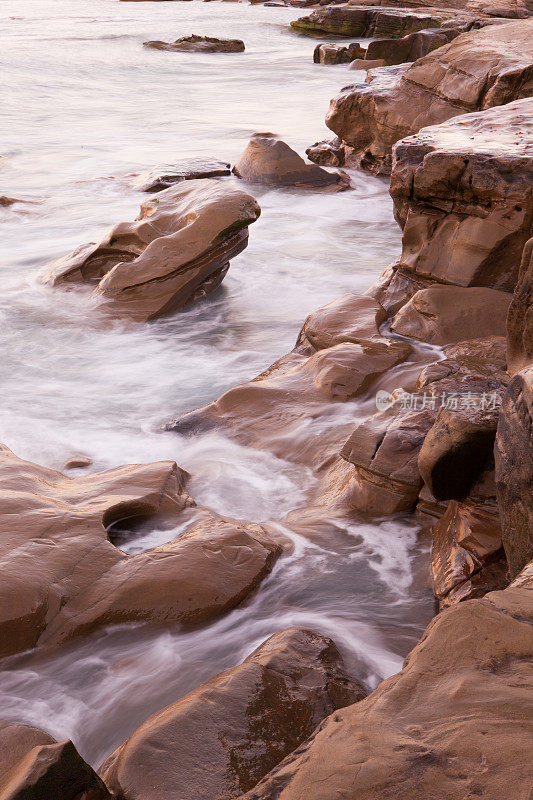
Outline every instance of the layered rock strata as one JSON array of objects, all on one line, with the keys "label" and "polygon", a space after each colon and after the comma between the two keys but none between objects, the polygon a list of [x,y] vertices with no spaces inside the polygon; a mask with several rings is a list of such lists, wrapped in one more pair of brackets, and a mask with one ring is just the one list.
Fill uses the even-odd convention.
[{"label": "layered rock strata", "polygon": [[167,51],[212,53],[229,53],[244,52],[245,48],[245,44],[242,40],[234,39],[221,39],[213,37],[194,35],[189,35],[178,39],[173,42],[167,42],[154,40],[143,43],[144,47]]},{"label": "layered rock strata", "polygon": [[360,38],[389,37],[400,37],[412,32],[431,27],[438,27],[450,17],[445,12],[436,10],[432,13],[398,11],[389,9],[372,8],[345,5],[341,6],[330,6],[325,9],[316,10],[310,15],[291,22],[291,26],[299,32],[314,35],[326,34],[337,36]]}]

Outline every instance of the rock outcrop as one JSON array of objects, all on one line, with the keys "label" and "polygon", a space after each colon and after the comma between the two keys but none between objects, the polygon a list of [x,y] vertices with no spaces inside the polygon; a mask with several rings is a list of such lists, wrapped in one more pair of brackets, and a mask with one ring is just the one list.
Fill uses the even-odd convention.
[{"label": "rock outcrop", "polygon": [[160,165],[138,176],[134,187],[144,192],[160,192],[184,180],[204,179],[225,176],[231,174],[231,167],[229,163],[212,158],[191,158],[183,159],[172,165]]},{"label": "rock outcrop", "polygon": [[389,37],[400,37],[412,32],[431,27],[439,27],[449,16],[444,12],[436,10],[430,14],[421,12],[389,9],[372,8],[344,5],[339,7],[334,6],[314,11],[310,15],[291,22],[291,26],[299,32],[315,36],[322,34],[337,36],[360,38]]},{"label": "rock outcrop", "polygon": [[326,120],[328,127],[351,148],[352,157],[363,167],[375,172],[389,172],[391,167],[391,151],[395,143],[429,125],[436,125],[458,115],[487,109],[531,96],[533,92],[533,19],[501,25],[490,26],[461,34],[450,43],[409,65],[386,67],[370,72],[366,82],[346,87],[332,102]]},{"label": "rock outcrop", "polygon": [[273,635],[241,664],[216,676],[173,704],[152,716],[104,762],[100,771],[110,789],[118,797],[132,800],[203,800],[207,798],[236,798],[250,789],[287,755],[301,745],[329,713],[362,699],[366,694],[363,688],[346,674],[337,648],[330,639],[300,628],[292,628]]},{"label": "rock outcrop", "polygon": [[13,722],[0,722],[0,800],[112,800],[104,783],[88,764],[84,762],[71,741],[58,742],[43,731],[33,727]]},{"label": "rock outcrop", "polygon": [[358,43],[351,43],[345,46],[329,43],[317,44],[314,51],[313,58],[314,63],[325,64],[332,64],[349,63],[357,58],[364,58],[365,54],[364,48]]},{"label": "rock outcrop", "polygon": [[268,573],[281,550],[261,527],[208,517],[178,539],[131,558],[110,543],[105,529],[124,517],[170,519],[194,504],[183,488],[187,475],[172,462],[127,466],[73,479],[18,458],[4,446],[0,451],[1,488],[0,493],[0,555],[4,570],[0,587],[0,657],[41,645],[50,646],[110,624],[133,622],[162,625],[202,623],[239,604]]},{"label": "rock outcrop", "polygon": [[158,40],[144,42],[142,45],[148,48],[168,51],[189,52],[214,53],[229,53],[244,52],[245,48],[245,44],[242,40],[234,39],[221,39],[213,37],[194,35],[189,35],[178,39],[173,42],[156,41]]},{"label": "rock outcrop", "polygon": [[386,67],[415,61],[425,56],[429,53],[449,43],[461,33],[470,28],[467,24],[458,26],[445,25],[439,28],[417,31],[400,38],[374,39],[368,44],[364,58],[370,61],[381,60]]},{"label": "rock outcrop", "polygon": [[213,180],[191,180],[170,188],[146,200],[136,221],[117,224],[100,243],[85,245],[50,266],[44,281],[54,286],[75,283],[89,284],[94,287],[93,298],[108,313],[127,316],[137,320],[149,320],[178,310],[216,288],[222,281],[229,267],[229,261],[246,247],[248,240],[248,227],[260,216],[260,209],[254,198],[240,190]]},{"label": "rock outcrop", "polygon": [[311,161],[322,166],[338,167],[344,165],[344,147],[338,138],[333,140],[326,140],[318,142],[306,149],[306,154]]},{"label": "rock outcrop", "polygon": [[500,800],[509,796],[510,786],[515,796],[526,798],[531,777],[529,753],[533,745],[530,697],[533,680],[533,606],[532,577],[526,573],[508,588],[449,608],[432,620],[424,636],[408,657],[401,672],[382,683],[366,700],[332,714],[313,736],[245,796],[246,800],[300,800],[309,796],[316,800],[345,797],[360,800],[423,800],[434,797],[444,800],[472,797]]},{"label": "rock outcrop", "polygon": [[517,285],[509,309],[507,324],[507,364],[511,375],[533,363],[533,237],[525,245],[522,258]]},{"label": "rock outcrop", "polygon": [[349,181],[338,172],[329,172],[314,164],[308,164],[291,148],[274,134],[270,133],[258,133],[253,135],[248,145],[237,161],[233,169],[238,178],[251,182],[282,186],[295,186],[305,188],[321,189],[325,188],[342,189],[348,188]]}]

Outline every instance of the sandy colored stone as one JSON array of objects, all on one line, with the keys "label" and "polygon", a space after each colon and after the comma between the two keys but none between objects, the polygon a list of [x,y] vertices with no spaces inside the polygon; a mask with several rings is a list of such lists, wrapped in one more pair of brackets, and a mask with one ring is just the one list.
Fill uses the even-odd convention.
[{"label": "sandy colored stone", "polygon": [[397,142],[427,126],[437,125],[461,114],[485,110],[531,96],[533,92],[533,19],[490,26],[463,33],[451,42],[409,65],[386,67],[370,72],[365,82],[347,86],[340,95],[332,100],[326,120],[327,126],[352,149],[352,156],[363,167],[375,172],[390,172],[392,147]]},{"label": "sandy colored stone", "polygon": [[123,518],[171,519],[194,504],[183,488],[187,475],[172,462],[125,466],[75,479],[18,458],[4,446],[0,451],[0,558],[3,578],[0,587],[0,655],[5,656],[37,646],[51,646],[110,624],[137,622],[157,625],[200,624],[239,604],[270,570],[280,550],[261,527],[208,517],[180,538],[139,555],[128,556],[110,543],[105,529]]},{"label": "sandy colored stone", "polygon": [[0,722],[0,800],[111,800],[111,796],[102,781],[89,765],[84,762],[71,741],[58,742],[43,731],[33,727],[13,722]]},{"label": "sandy colored stone", "polygon": [[402,10],[371,8],[344,5],[338,7],[334,6],[314,11],[310,15],[291,22],[291,26],[300,32],[315,35],[325,33],[336,36],[373,38],[386,36],[393,37],[399,37],[411,32],[430,27],[439,27],[446,18],[446,14],[437,10],[432,14]]},{"label": "sandy colored stone", "polygon": [[175,164],[161,165],[154,168],[137,176],[134,187],[143,192],[157,192],[162,191],[184,180],[192,180],[226,176],[231,174],[231,167],[229,163],[212,158],[189,158],[179,160]]},{"label": "sandy colored stone", "polygon": [[284,186],[295,186],[305,188],[324,188],[328,187],[345,188],[350,184],[337,172],[329,172],[314,164],[308,164],[291,148],[274,134],[270,133],[258,133],[253,135],[246,148],[237,161],[233,170],[237,177],[250,182]]},{"label": "sandy colored stone", "polygon": [[260,216],[260,209],[254,198],[240,190],[215,180],[190,180],[176,185],[146,200],[142,205],[139,217],[132,223],[120,223],[98,244],[85,245],[50,266],[44,280],[53,286],[71,283],[85,283],[94,286],[93,298],[98,305],[114,315],[125,315],[137,320],[147,320],[176,311],[206,294],[220,284],[229,266],[229,261],[246,247],[248,240],[248,226]]},{"label": "sandy colored stone", "polygon": [[384,65],[389,66],[414,61],[447,44],[464,31],[466,26],[458,27],[443,27],[436,29],[423,30],[411,33],[401,38],[375,39],[368,44],[365,58],[370,61],[382,60]]},{"label": "sandy colored stone", "polygon": [[391,328],[396,333],[436,345],[444,345],[468,339],[504,334],[508,308],[512,297],[509,293],[483,287],[473,287],[467,288],[435,284],[416,293],[398,312],[392,320]]},{"label": "sandy colored stone", "polygon": [[378,302],[369,297],[348,293],[311,313],[306,319],[298,337],[297,346],[308,343],[316,350],[325,349],[346,342],[351,342],[355,343],[379,337],[379,327],[386,319],[386,312]]},{"label": "sandy colored stone", "polygon": [[166,51],[189,52],[212,53],[229,53],[244,52],[245,46],[243,40],[233,39],[221,39],[213,37],[194,35],[189,35],[178,39],[173,42],[155,41],[148,41],[143,43],[144,47]]},{"label": "sandy colored stone", "polygon": [[349,63],[357,58],[364,58],[366,50],[358,43],[351,43],[346,46],[329,43],[317,44],[314,51],[313,58],[314,63],[323,64],[332,64]]},{"label": "sandy colored stone", "polygon": [[509,309],[507,324],[507,361],[509,372],[512,374],[533,363],[533,237],[525,245],[522,258],[517,285]]},{"label": "sandy colored stone", "polygon": [[533,578],[526,576],[516,586],[453,606],[439,614],[429,625],[424,636],[405,661],[402,671],[380,684],[366,700],[332,714],[308,741],[277,767],[243,798],[247,800],[330,800],[334,797],[361,800],[453,800],[482,797],[486,800],[528,800],[533,775],[529,755],[533,747],[532,703],[533,675]]},{"label": "sandy colored stone", "polygon": [[359,58],[354,60],[350,63],[349,70],[359,71],[364,70],[368,72],[372,69],[383,67],[385,63],[384,59],[363,59]]},{"label": "sandy colored stone", "polygon": [[100,771],[111,791],[128,800],[200,800],[207,798],[236,798],[252,787],[287,755],[298,747],[327,715],[340,708],[362,699],[367,694],[357,681],[348,677],[337,649],[332,640],[301,628],[292,628],[273,635],[241,664],[218,675],[176,702],[151,717],[104,762]]},{"label": "sandy colored stone", "polygon": [[343,166],[344,162],[344,149],[339,139],[318,142],[314,144],[306,149],[306,154],[311,161],[322,166],[328,166],[332,167]]}]

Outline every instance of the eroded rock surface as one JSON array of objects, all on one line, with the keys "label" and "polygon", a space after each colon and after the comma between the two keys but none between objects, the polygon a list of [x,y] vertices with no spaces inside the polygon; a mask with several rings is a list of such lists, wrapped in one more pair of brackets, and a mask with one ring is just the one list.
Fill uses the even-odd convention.
[{"label": "eroded rock surface", "polygon": [[140,216],[133,223],[118,223],[100,243],[85,245],[50,266],[45,281],[55,286],[72,283],[84,283],[94,286],[94,300],[109,313],[131,317],[136,320],[147,320],[176,311],[213,290],[223,279],[229,267],[229,261],[247,246],[249,225],[259,218],[260,209],[254,198],[240,190],[213,180],[190,180],[163,191],[142,203]]},{"label": "eroded rock surface", "polygon": [[332,6],[315,11],[310,15],[291,22],[291,26],[300,32],[312,35],[327,33],[334,36],[357,37],[399,37],[411,32],[430,27],[439,27],[447,17],[445,12],[435,11],[431,14],[413,11],[409,12],[386,9],[359,7],[347,5],[339,7]]},{"label": "eroded rock surface", "polygon": [[414,61],[449,43],[467,28],[466,24],[457,27],[445,26],[440,28],[417,31],[400,38],[374,39],[368,44],[365,56],[366,60],[372,61],[381,60],[383,65],[390,66]]},{"label": "eroded rock surface", "polygon": [[533,237],[525,245],[522,258],[517,285],[509,309],[507,324],[507,364],[511,375],[533,363]]},{"label": "eroded rock surface", "polygon": [[190,158],[181,160],[175,164],[158,166],[138,176],[135,185],[140,191],[149,192],[157,192],[162,191],[181,181],[225,176],[231,174],[231,167],[229,163],[212,158]]},{"label": "eroded rock surface", "polygon": [[337,649],[330,639],[301,628],[291,628],[271,637],[240,665],[220,674],[168,707],[152,716],[102,764],[101,773],[109,787],[119,797],[131,800],[201,800],[208,798],[236,798],[251,788],[287,755],[298,747],[327,715],[340,708],[362,699],[367,694],[357,681],[348,677]]},{"label": "eroded rock surface", "polygon": [[329,43],[323,43],[316,46],[313,56],[314,63],[325,64],[333,64],[348,63],[357,58],[364,58],[366,52],[359,43],[351,43],[346,46]]},{"label": "eroded rock surface", "polygon": [[213,37],[194,35],[189,35],[178,39],[173,42],[155,41],[148,41],[143,43],[145,47],[155,49],[169,51],[190,52],[213,53],[228,53],[243,52],[245,49],[244,41],[236,39],[221,39]]}]

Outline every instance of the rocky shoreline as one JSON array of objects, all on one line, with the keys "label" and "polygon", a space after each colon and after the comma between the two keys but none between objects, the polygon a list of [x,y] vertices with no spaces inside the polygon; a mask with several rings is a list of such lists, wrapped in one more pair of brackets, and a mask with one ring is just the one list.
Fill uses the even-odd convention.
[{"label": "rocky shoreline", "polygon": [[[311,165],[272,133],[257,133],[232,169],[243,189],[225,183],[226,163],[165,168],[143,180],[151,193],[135,222],[118,224],[99,244],[86,245],[50,266],[45,280],[56,293],[80,285],[94,318],[124,316],[140,324],[198,301],[221,284],[231,260],[247,246],[248,228],[261,214],[252,187],[295,186],[310,192],[350,191],[343,164],[389,176],[395,217],[402,230],[402,251],[364,295],[347,293],[308,315],[293,348],[252,380],[167,423],[164,429],[188,438],[212,431],[310,470],[315,480],[306,504],[282,519],[289,530],[306,531],[324,516],[376,520],[403,512],[419,521],[431,546],[432,587],[439,611],[399,672],[369,692],[346,668],[335,641],[300,626],[279,630],[241,663],[203,683],[148,719],[95,770],[84,761],[70,740],[59,742],[39,729],[11,720],[0,723],[0,800],[230,800],[327,800],[528,799],[531,790],[533,603],[533,10],[524,2],[487,5],[459,1],[437,7],[368,3],[324,6],[292,24],[305,34],[374,39],[363,53],[348,51],[360,61],[383,61],[333,99],[326,122],[338,139],[310,147]],[[203,626],[248,600],[294,545],[275,524],[236,521],[198,506],[187,491],[191,476],[173,461],[131,465],[73,478],[22,459],[2,445],[0,500],[2,576],[0,587],[0,656],[9,657],[33,648],[48,653],[112,625]],[[121,522],[169,524],[191,517],[184,536],[137,555],[128,555],[113,544],[113,527]],[[345,45],[315,54],[318,64],[347,63]],[[358,402],[359,416],[347,413]]]}]

